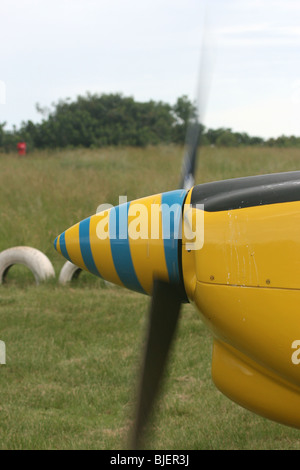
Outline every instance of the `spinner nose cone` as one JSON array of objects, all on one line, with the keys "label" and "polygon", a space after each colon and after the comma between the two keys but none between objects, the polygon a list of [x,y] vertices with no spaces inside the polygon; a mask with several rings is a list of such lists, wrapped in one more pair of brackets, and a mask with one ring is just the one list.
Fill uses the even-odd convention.
[{"label": "spinner nose cone", "polygon": [[184,189],[167,193],[159,194],[116,206],[94,215],[80,222],[59,235],[54,242],[55,249],[67,259],[76,265],[108,281],[138,292],[152,294],[153,278],[157,276],[164,280],[172,282],[181,282],[179,239],[174,235],[180,232],[182,209],[186,194]]},{"label": "spinner nose cone", "polygon": [[[59,235],[54,242],[54,248],[69,261],[77,266],[98,276],[98,277],[102,277],[95,260],[99,256],[95,256],[92,251],[92,246],[91,228],[94,224],[93,218],[97,216],[92,216],[74,225]],[[101,253],[101,257],[105,262],[105,257],[103,253]],[[101,251],[105,251],[105,246],[101,246]]]},{"label": "spinner nose cone", "polygon": [[67,260],[71,261],[68,254],[66,247],[65,240],[65,233],[67,232],[63,232],[63,233],[56,237],[55,241],[54,242],[54,247],[58,253],[59,253],[64,256]]},{"label": "spinner nose cone", "polygon": [[59,237],[57,236],[54,242],[54,247],[57,252],[57,242]]}]

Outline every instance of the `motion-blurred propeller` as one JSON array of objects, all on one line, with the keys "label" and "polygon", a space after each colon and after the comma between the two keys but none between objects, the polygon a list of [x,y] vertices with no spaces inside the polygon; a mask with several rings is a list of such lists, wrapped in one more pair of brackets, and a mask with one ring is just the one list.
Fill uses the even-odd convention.
[{"label": "motion-blurred propeller", "polygon": [[[163,377],[170,349],[178,321],[182,302],[186,300],[181,293],[178,285],[165,282],[155,279],[152,297],[148,329],[141,371],[141,376],[133,427],[131,448],[136,449],[140,447],[147,422],[158,394]],[[196,103],[191,113],[188,125],[179,188],[189,190],[194,184],[198,149],[201,139],[202,121],[206,104],[211,77],[211,57],[209,52],[210,38],[205,28],[201,54],[201,64],[198,82]]]},{"label": "motion-blurred propeller", "polygon": [[141,372],[141,379],[131,446],[134,449],[139,448],[142,438],[142,434],[160,386],[168,355],[176,329],[178,322],[182,298],[178,285],[169,283],[159,280],[154,280],[153,293],[150,309],[149,321],[147,337],[145,346],[144,359]]}]

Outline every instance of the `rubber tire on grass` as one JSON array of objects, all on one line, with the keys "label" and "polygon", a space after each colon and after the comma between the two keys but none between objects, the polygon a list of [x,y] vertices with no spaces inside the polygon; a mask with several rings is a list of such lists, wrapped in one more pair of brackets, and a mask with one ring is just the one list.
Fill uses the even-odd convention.
[{"label": "rubber tire on grass", "polygon": [[60,273],[59,278],[58,280],[59,284],[64,285],[72,280],[77,278],[82,270],[82,269],[75,265],[69,261],[67,261],[63,266]]},{"label": "rubber tire on grass", "polygon": [[55,272],[52,264],[46,255],[34,248],[25,246],[19,246],[15,247],[9,248],[0,253],[0,284],[2,284],[10,268],[14,265],[18,264],[26,266],[33,273],[36,283],[37,284],[55,276]]}]

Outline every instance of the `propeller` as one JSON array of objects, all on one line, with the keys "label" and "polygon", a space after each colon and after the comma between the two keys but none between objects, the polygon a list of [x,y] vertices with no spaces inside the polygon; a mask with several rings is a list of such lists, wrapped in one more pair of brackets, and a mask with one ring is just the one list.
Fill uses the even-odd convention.
[{"label": "propeller", "polygon": [[[198,76],[198,81],[196,89],[196,99],[190,113],[186,136],[184,154],[179,187],[188,190],[194,185],[198,150],[201,142],[201,135],[204,129],[203,120],[207,104],[213,74],[212,73],[216,50],[215,43],[215,38],[213,34],[209,23],[208,16],[205,16],[204,24]],[[206,9],[206,14],[209,12]]]},{"label": "propeller", "polygon": [[178,287],[174,284],[170,284],[162,280],[154,279],[152,300],[150,306],[149,321],[143,361],[135,421],[132,436],[132,440],[131,445],[132,449],[138,449],[142,442],[142,435],[150,413],[159,390],[168,355],[177,327],[182,300]]},{"label": "propeller", "polygon": [[182,174],[180,180],[180,187],[187,190],[194,186],[195,180],[196,163],[197,157],[197,152],[200,139],[202,127],[200,123],[194,118],[193,121],[191,121],[187,131],[186,148],[182,168]]},{"label": "propeller", "polygon": [[[160,390],[169,352],[171,348],[179,318],[182,303],[186,301],[183,285],[163,281],[159,279],[154,279],[152,299],[150,306],[149,322],[141,369],[140,381],[130,446],[131,449],[139,449],[142,444],[144,432],[154,404]],[[199,143],[201,139],[201,132],[204,128],[201,124],[208,95],[208,86],[211,82],[211,62],[212,54],[208,51],[211,44],[211,38],[204,27],[199,75],[196,94],[197,100],[191,111],[187,129],[184,154],[179,185],[181,189],[189,190],[194,184]]]},{"label": "propeller", "polygon": [[[174,338],[179,318],[182,303],[186,301],[183,284],[172,283],[156,278],[153,283],[152,299],[150,305],[149,319],[142,365],[140,375],[140,380],[133,428],[130,446],[131,449],[139,449],[142,443],[144,431],[152,409],[161,387],[161,384],[166,366],[169,352]],[[201,127],[193,113],[188,126],[186,142],[186,151],[184,155],[180,185],[184,189],[189,189],[194,183],[197,154]]]}]

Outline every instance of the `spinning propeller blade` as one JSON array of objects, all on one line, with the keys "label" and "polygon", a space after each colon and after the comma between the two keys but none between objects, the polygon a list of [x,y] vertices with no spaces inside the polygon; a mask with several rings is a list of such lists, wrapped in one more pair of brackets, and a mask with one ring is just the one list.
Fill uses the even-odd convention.
[{"label": "spinning propeller blade", "polygon": [[150,308],[149,323],[144,355],[144,361],[142,367],[139,393],[137,405],[135,422],[132,439],[132,448],[137,449],[141,443],[143,429],[146,423],[156,397],[159,390],[167,359],[168,353],[170,349],[178,321],[182,299],[177,285],[168,283],[160,280],[155,280],[153,287],[153,294]]},{"label": "spinning propeller blade", "polygon": [[[143,433],[159,390],[166,365],[169,352],[179,318],[181,303],[185,301],[184,296],[179,293],[185,287],[174,284],[155,280],[150,311],[149,325],[142,367],[141,378],[132,438],[131,448],[136,449],[141,445]],[[201,134],[202,126],[199,119],[202,119],[208,93],[207,42],[207,36],[203,43],[200,72],[197,93],[197,103],[193,109],[189,120],[186,138],[185,150],[179,187],[186,190],[190,189],[194,184],[198,150]]]},{"label": "spinning propeller blade", "polygon": [[194,185],[198,150],[198,148],[201,143],[201,134],[204,128],[202,124],[206,108],[209,93],[209,89],[211,85],[212,79],[213,62],[215,49],[213,36],[207,23],[207,17],[204,27],[200,58],[200,64],[196,94],[196,100],[190,114],[186,137],[184,154],[179,187],[188,190]]},{"label": "spinning propeller blade", "polygon": [[195,121],[190,123],[187,133],[187,140],[185,153],[183,161],[182,172],[180,182],[180,187],[187,190],[194,186],[195,180],[195,173],[196,167],[197,153],[201,132],[201,124],[194,120]]}]

